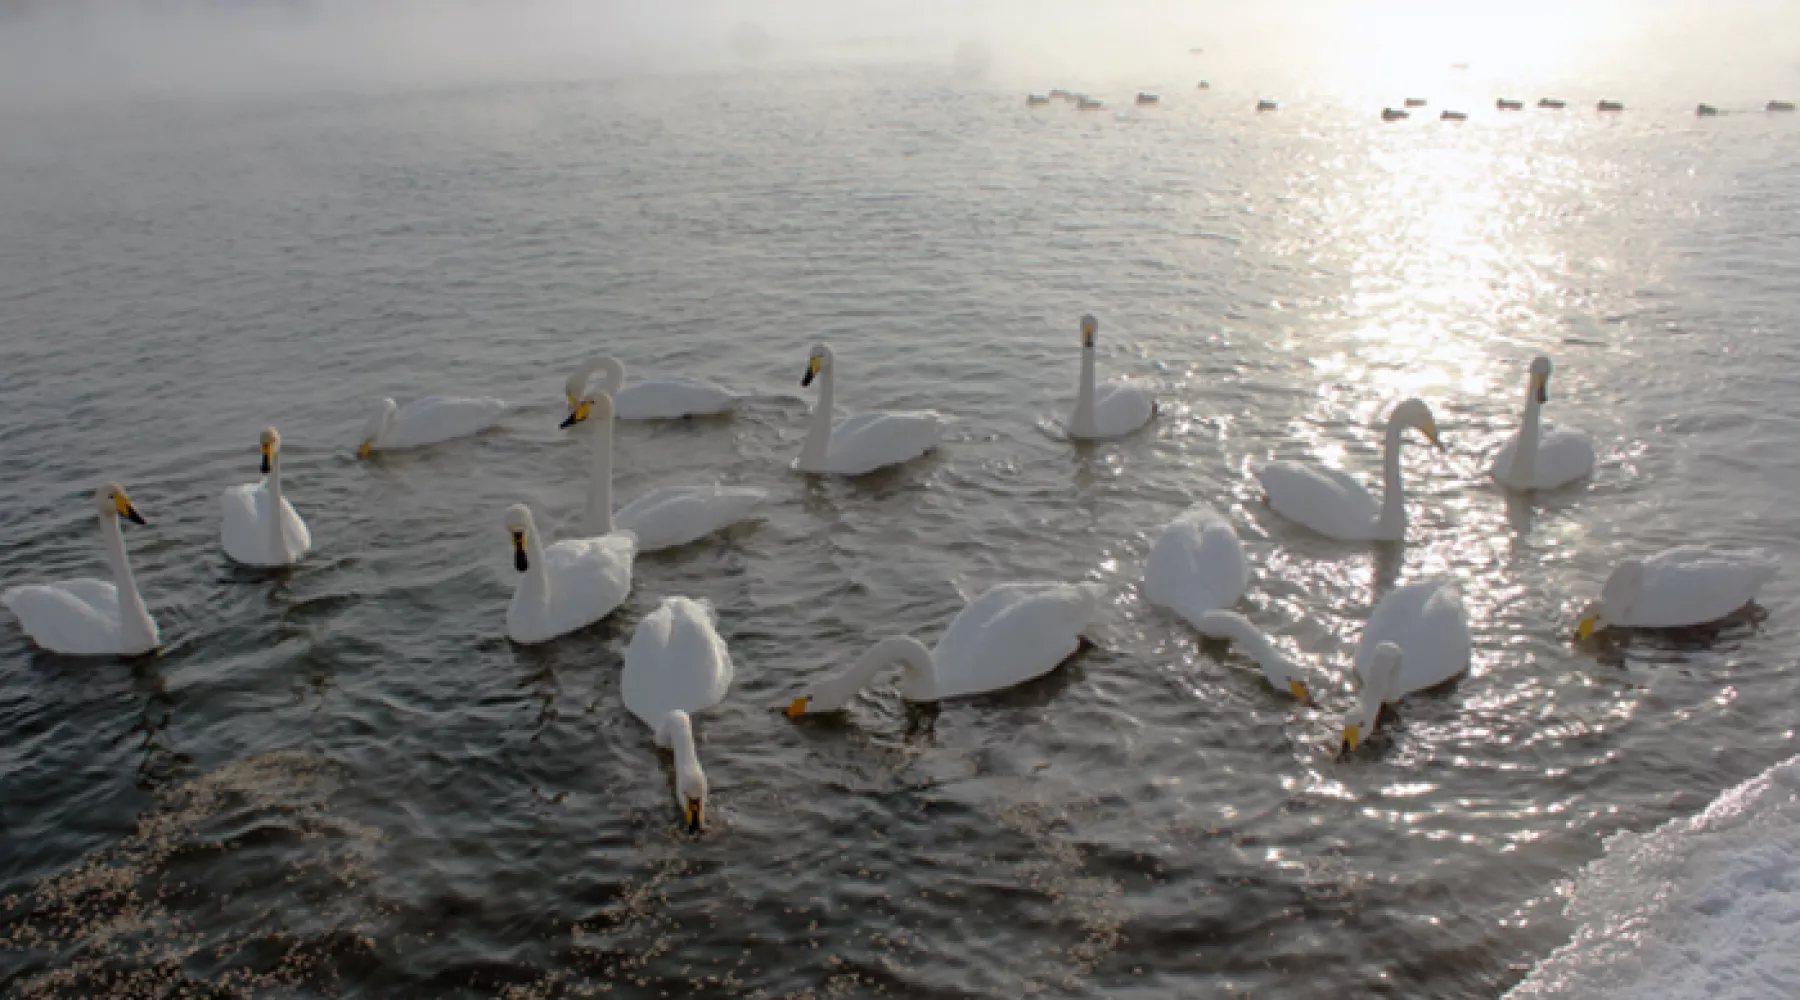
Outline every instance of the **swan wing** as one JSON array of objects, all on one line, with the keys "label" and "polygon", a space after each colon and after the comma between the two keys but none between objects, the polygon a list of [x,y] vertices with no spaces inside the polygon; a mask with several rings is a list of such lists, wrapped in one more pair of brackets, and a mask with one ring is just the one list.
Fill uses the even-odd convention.
[{"label": "swan wing", "polygon": [[1516,488],[1526,488],[1526,484],[1516,483],[1511,472],[1512,464],[1515,458],[1519,441],[1516,431],[1505,443],[1496,454],[1489,467],[1490,475],[1498,482]]},{"label": "swan wing", "polygon": [[264,508],[264,491],[260,482],[235,485],[222,493],[221,541],[228,556],[237,562],[254,565],[267,565],[274,561],[269,552],[269,534],[261,513]]},{"label": "swan wing", "polygon": [[689,415],[717,414],[727,409],[739,398],[736,394],[708,381],[683,377],[663,377],[637,382],[614,394],[615,414],[619,419],[632,420],[674,419]]},{"label": "swan wing", "polygon": [[1256,474],[1263,487],[1271,508],[1283,516],[1322,534],[1345,540],[1369,539],[1380,513],[1380,506],[1365,487],[1353,477],[1340,470],[1288,461],[1277,461],[1261,467]]},{"label": "swan wing", "polygon": [[768,497],[765,490],[714,485],[709,487],[661,489],[639,498],[613,515],[616,527],[637,535],[639,551],[648,551],[688,544],[746,518]]},{"label": "swan wing", "polygon": [[1456,589],[1446,581],[1428,579],[1396,588],[1382,599],[1373,612],[1355,651],[1355,666],[1361,680],[1368,683],[1368,669],[1376,646],[1383,642],[1395,642],[1403,651],[1399,695],[1434,686],[1463,672],[1468,667],[1471,645],[1467,616]]},{"label": "swan wing", "polygon": [[429,396],[411,402],[401,409],[379,443],[381,449],[396,449],[426,446],[478,433],[497,424],[506,413],[506,403],[491,397],[471,398],[440,396]]},{"label": "swan wing", "polygon": [[1541,432],[1536,463],[1537,489],[1550,489],[1567,484],[1591,474],[1596,464],[1596,452],[1591,439],[1585,433],[1574,429],[1545,425]]},{"label": "swan wing", "polygon": [[715,616],[708,604],[683,597],[670,597],[640,622],[626,651],[621,690],[627,708],[656,733],[660,743],[664,738],[659,728],[669,712],[679,710],[692,714],[717,705],[725,696],[735,673],[728,649],[715,628]]},{"label": "swan wing", "polygon": [[939,443],[945,424],[943,418],[934,412],[877,412],[854,415],[833,428],[825,464],[828,471],[856,475],[916,458]]},{"label": "swan wing", "polygon": [[10,588],[0,595],[0,601],[19,619],[22,629],[41,648],[67,655],[101,655],[121,653],[121,632],[116,589],[113,584],[95,579],[78,579],[54,583],[27,585]]},{"label": "swan wing", "polygon": [[283,535],[287,548],[286,557],[281,562],[294,562],[312,548],[312,541],[309,529],[290,502],[284,497],[281,502]]},{"label": "swan wing", "polygon": [[954,619],[934,650],[938,699],[1001,690],[1044,675],[1078,650],[1080,632],[1099,616],[1105,589],[1099,583],[1014,583],[991,587]]},{"label": "swan wing", "polygon": [[1685,546],[1664,551],[1644,561],[1645,575],[1641,592],[1617,623],[1629,626],[1674,627],[1703,623],[1723,618],[1754,600],[1760,588],[1774,576],[1779,564],[1772,554],[1763,549],[1732,550]]},{"label": "swan wing", "polygon": [[1145,597],[1150,601],[1180,614],[1194,624],[1209,611],[1231,607],[1241,598],[1248,581],[1249,570],[1242,546],[1233,526],[1211,507],[1201,502],[1175,518],[1162,532],[1151,551],[1145,574]]},{"label": "swan wing", "polygon": [[615,532],[607,535],[558,541],[544,550],[545,569],[551,583],[551,603],[549,624],[556,636],[591,624],[615,610],[630,593],[633,561],[637,550],[636,538],[629,533]]},{"label": "swan wing", "polygon": [[1095,387],[1094,418],[1098,437],[1112,437],[1124,435],[1145,425],[1155,413],[1154,397],[1147,387],[1125,381],[1110,381]]}]

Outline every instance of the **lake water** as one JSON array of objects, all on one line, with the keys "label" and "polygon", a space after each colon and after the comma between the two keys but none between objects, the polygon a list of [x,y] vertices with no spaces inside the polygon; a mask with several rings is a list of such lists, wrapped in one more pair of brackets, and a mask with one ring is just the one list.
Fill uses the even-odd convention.
[{"label": "lake water", "polygon": [[[123,483],[150,524],[125,537],[166,648],[150,659],[78,661],[42,654],[0,617],[0,981],[21,995],[82,995],[163,985],[356,997],[620,995],[1494,997],[1571,935],[1558,890],[1617,830],[1650,830],[1793,754],[1800,472],[1800,119],[1753,110],[1696,121],[1690,100],[1600,117],[1580,92],[1565,112],[1496,113],[1486,92],[1466,123],[1380,122],[1374,108],[1318,96],[1257,116],[1253,94],[1166,81],[1162,105],[1135,109],[1120,86],[1100,113],[1024,106],[1023,91],[906,69],[846,69],[385,93],[9,106],[0,122],[0,582],[104,574],[88,496],[106,478]],[[695,546],[640,558],[628,603],[604,623],[541,647],[515,647],[502,630],[514,576],[501,511],[526,501],[552,536],[578,528],[588,456],[582,432],[561,432],[563,375],[603,351],[642,374],[704,374],[754,395],[732,418],[619,426],[617,496],[712,478],[768,488],[766,518]],[[1026,688],[927,710],[905,707],[885,676],[841,718],[789,720],[774,709],[895,630],[934,640],[970,593],[997,581],[1102,580],[1113,597],[1093,650]],[[637,620],[670,593],[711,599],[738,666],[730,698],[696,723],[713,799],[704,837],[679,833],[667,757],[619,701],[620,654]],[[1309,709],[1271,692],[1247,660],[1144,604],[1136,589],[1155,532],[1196,499],[1229,512],[1254,564],[1244,613],[1335,681]],[[1617,558],[1686,541],[1771,547],[1789,561],[1752,617],[1717,628],[1573,646],[1574,622]],[[1399,728],[1338,761],[1338,720],[1355,699],[1348,655],[1381,592],[1430,574],[1460,581],[1476,637],[1473,672],[1450,690],[1408,699]],[[1406,450],[1412,528],[1405,546],[1339,545],[1267,510],[1249,469],[1270,457],[1319,458],[1373,479],[1385,411],[1413,394],[1431,403],[1449,450]],[[813,341],[835,346],[840,407],[937,408],[955,423],[936,455],[853,482],[790,473],[810,399],[797,385]],[[1485,463],[1517,422],[1527,362],[1554,356],[1549,418],[1593,433],[1602,457],[1592,484],[1521,502],[1493,487]],[[219,492],[256,476],[258,430],[281,428],[287,489],[318,547],[288,572],[235,569],[218,547]],[[499,430],[427,450],[357,461],[354,436],[377,397],[495,394],[518,405]],[[1054,432],[1074,395],[1081,313],[1101,318],[1101,372],[1152,381],[1164,407],[1149,430],[1117,442],[1074,448]]]}]

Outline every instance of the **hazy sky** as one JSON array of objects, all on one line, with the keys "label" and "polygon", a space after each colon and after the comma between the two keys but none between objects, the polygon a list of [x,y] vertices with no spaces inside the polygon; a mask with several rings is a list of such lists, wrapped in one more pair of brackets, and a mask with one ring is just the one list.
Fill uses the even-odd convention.
[{"label": "hazy sky", "polygon": [[1724,99],[1800,92],[1800,0],[1205,0],[390,0],[0,0],[0,80],[6,100],[126,94],[252,93],[291,88],[415,85],[509,79],[574,78],[729,69],[753,61],[772,65],[853,60],[949,63],[957,44],[978,43],[990,54],[990,78],[1003,86],[1077,77],[1089,83],[1135,78],[1144,84],[1202,76],[1256,90],[1303,86],[1316,81],[1361,81],[1373,88],[1398,87],[1462,61],[1492,79],[1589,83]]}]

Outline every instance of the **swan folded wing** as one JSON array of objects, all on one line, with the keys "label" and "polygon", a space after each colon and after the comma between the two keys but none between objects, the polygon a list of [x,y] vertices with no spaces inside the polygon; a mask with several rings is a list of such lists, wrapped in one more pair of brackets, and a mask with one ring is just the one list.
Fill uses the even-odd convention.
[{"label": "swan folded wing", "polygon": [[225,490],[221,498],[222,510],[221,539],[226,552],[236,561],[254,564],[271,562],[269,547],[269,533],[260,513],[266,506],[263,499],[266,494],[260,483],[236,485]]},{"label": "swan folded wing", "polygon": [[313,547],[309,530],[289,501],[284,497],[281,501],[283,537],[288,547],[283,563],[302,555]]},{"label": "swan folded wing", "polygon": [[628,420],[673,419],[692,414],[712,414],[722,412],[736,402],[736,395],[712,383],[684,377],[668,377],[638,382],[613,394],[617,418]]},{"label": "swan folded wing", "polygon": [[1371,614],[1355,649],[1354,660],[1357,673],[1365,680],[1375,648],[1384,642],[1392,642],[1401,647],[1404,653],[1409,652],[1408,644],[1417,630],[1427,606],[1442,585],[1441,581],[1421,581],[1395,588],[1381,599]]},{"label": "swan folded wing", "polygon": [[1359,678],[1366,683],[1374,649],[1384,641],[1400,645],[1403,653],[1399,691],[1390,693],[1392,697],[1433,687],[1465,671],[1469,663],[1471,650],[1467,616],[1456,589],[1446,581],[1434,580],[1405,585],[1389,593],[1377,606],[1356,648],[1355,663]]},{"label": "swan folded wing", "polygon": [[1125,381],[1111,381],[1095,387],[1094,416],[1095,426],[1101,436],[1120,435],[1136,429],[1149,421],[1154,413],[1154,397],[1146,387]]},{"label": "swan folded wing", "polygon": [[965,608],[951,624],[935,649],[938,683],[937,698],[947,698],[1001,689],[1043,676],[1078,650],[1080,631],[1098,617],[1103,590],[1099,584],[1017,583],[994,586]]},{"label": "swan folded wing", "polygon": [[1339,538],[1354,539],[1369,537],[1380,514],[1379,505],[1365,487],[1353,477],[1340,470],[1280,460],[1261,467],[1256,474],[1263,487],[1270,506],[1284,516],[1315,530]]},{"label": "swan folded wing", "polygon": [[874,412],[855,415],[833,428],[826,463],[827,471],[856,475],[916,458],[939,443],[944,426],[944,420],[933,411],[916,412]]},{"label": "swan folded wing", "polygon": [[639,498],[614,514],[614,523],[620,529],[637,534],[640,552],[688,544],[743,519],[768,495],[759,489],[712,486],[697,488],[664,488]]},{"label": "swan folded wing", "polygon": [[1779,563],[1766,550],[1716,550],[1684,545],[1661,553],[1645,562],[1645,578],[1639,597],[1624,614],[1620,625],[1676,627],[1714,621],[1727,616],[1754,600],[1760,588],[1774,576]]},{"label": "swan folded wing", "polygon": [[669,737],[663,726],[670,712],[677,710],[693,714],[717,705],[724,698],[735,672],[727,648],[713,626],[716,614],[706,602],[679,597],[668,599],[640,622],[627,649],[621,691],[626,706],[653,731],[658,745],[668,745]]},{"label": "swan folded wing", "polygon": [[1596,453],[1592,442],[1585,433],[1575,430],[1545,425],[1541,432],[1536,467],[1537,487],[1546,489],[1563,485],[1591,474],[1596,462]]},{"label": "swan folded wing", "polygon": [[1510,437],[1496,454],[1489,468],[1490,475],[1500,482],[1517,487],[1523,485],[1515,482],[1511,473],[1512,465],[1516,455],[1518,446],[1518,437],[1516,433]]},{"label": "swan folded wing", "polygon": [[1202,504],[1179,516],[1165,528],[1152,549],[1145,576],[1146,597],[1152,602],[1180,613],[1192,623],[1207,612],[1236,604],[1248,582],[1248,566],[1234,529],[1217,512]]},{"label": "swan folded wing", "polygon": [[121,640],[120,619],[116,589],[112,584],[94,579],[79,579],[57,583],[28,585],[11,588],[0,594],[0,599],[19,620],[22,628],[38,646],[56,652],[71,655],[95,655],[119,652]]},{"label": "swan folded wing", "polygon": [[629,594],[632,576],[632,564],[637,548],[635,535],[616,532],[608,535],[559,541],[544,550],[545,570],[551,581],[553,628],[559,634],[590,624],[614,610]]},{"label": "swan folded wing", "polygon": [[395,449],[426,446],[478,433],[495,425],[505,414],[506,406],[503,401],[491,397],[471,398],[440,396],[429,396],[414,401],[401,408],[379,443],[380,448]]}]

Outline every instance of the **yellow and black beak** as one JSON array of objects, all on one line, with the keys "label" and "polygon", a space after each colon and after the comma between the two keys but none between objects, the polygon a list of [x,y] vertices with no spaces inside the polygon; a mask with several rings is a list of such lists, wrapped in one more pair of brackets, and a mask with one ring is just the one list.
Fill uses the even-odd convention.
[{"label": "yellow and black beak", "polygon": [[273,446],[265,444],[260,447],[261,455],[261,463],[260,470],[262,474],[269,474],[271,470],[271,464],[273,452]]},{"label": "yellow and black beak", "polygon": [[591,401],[572,402],[573,409],[567,418],[561,423],[560,427],[565,429],[588,419],[593,405]]},{"label": "yellow and black beak", "polygon": [[805,714],[811,701],[810,696],[802,696],[792,701],[786,709],[786,714],[791,718],[796,718]]},{"label": "yellow and black beak", "polygon": [[362,459],[368,459],[372,452],[372,442],[364,442],[359,446],[358,453],[358,457]]},{"label": "yellow and black beak", "polygon": [[1290,680],[1289,684],[1290,692],[1297,700],[1303,704],[1311,704],[1311,700],[1307,687],[1303,682],[1296,680]]},{"label": "yellow and black beak", "polygon": [[514,564],[517,571],[524,574],[529,568],[529,562],[527,554],[526,537],[524,532],[513,532],[511,536],[514,553]]},{"label": "yellow and black beak", "polygon": [[704,804],[700,799],[690,798],[685,801],[683,810],[687,831],[691,834],[700,834],[704,828]]},{"label": "yellow and black beak", "polygon": [[1548,402],[1547,384],[1548,380],[1548,375],[1544,375],[1535,377],[1537,402],[1544,404]]},{"label": "yellow and black beak", "polygon": [[1440,451],[1445,451],[1446,449],[1439,436],[1438,430],[1435,423],[1428,423],[1421,429],[1430,443]]},{"label": "yellow and black beak", "polygon": [[1342,753],[1347,754],[1354,752],[1361,741],[1361,725],[1350,725],[1345,727],[1343,735]]},{"label": "yellow and black beak", "polygon": [[809,359],[808,366],[801,382],[803,388],[808,387],[814,379],[819,374],[821,367],[821,359],[815,355]]},{"label": "yellow and black beak", "polygon": [[123,492],[114,494],[115,508],[119,516],[139,525],[144,525],[147,523],[136,510],[129,499]]},{"label": "yellow and black beak", "polygon": [[1590,615],[1580,619],[1576,633],[1578,640],[1585,641],[1592,637],[1598,627],[1598,616]]}]

